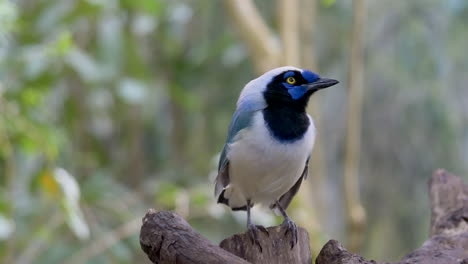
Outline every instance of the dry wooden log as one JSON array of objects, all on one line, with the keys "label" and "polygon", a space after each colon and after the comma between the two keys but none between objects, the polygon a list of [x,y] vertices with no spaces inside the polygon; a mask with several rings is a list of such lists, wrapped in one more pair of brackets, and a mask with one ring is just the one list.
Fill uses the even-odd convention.
[{"label": "dry wooden log", "polygon": [[191,228],[191,226],[181,217],[173,212],[165,211],[157,212],[151,208],[143,219],[143,223],[140,234],[140,243],[143,250],[148,256],[153,263],[178,263],[182,264],[189,263],[202,263],[206,264],[215,263],[263,263],[274,264],[295,263],[302,264],[311,263],[312,259],[309,246],[309,239],[307,231],[302,228],[298,227],[298,243],[292,250],[290,247],[290,240],[283,235],[287,228],[280,226],[267,228],[269,236],[262,232],[259,233],[260,244],[262,245],[262,253],[259,252],[259,248],[253,245],[246,233],[237,234],[222,241],[220,247],[216,246]]},{"label": "dry wooden log", "polygon": [[158,263],[162,264],[171,263],[184,264],[205,263],[209,264],[222,263],[247,264],[248,262],[226,251],[215,245],[195,231],[192,228],[183,218],[173,212],[165,211],[157,212],[151,208],[143,219],[143,223],[140,234],[140,243],[141,247],[153,263]]},{"label": "dry wooden log", "polygon": [[[429,188],[431,203],[431,221],[430,234],[431,238],[424,243],[422,247],[409,254],[400,261],[392,264],[409,264],[413,263],[436,264],[468,264],[468,186],[462,183],[461,178],[450,174],[443,170],[437,170],[433,176],[429,183]],[[348,252],[338,241],[330,240],[323,248],[317,258],[316,264],[383,264],[389,262],[383,262],[369,261],[358,255]]]},{"label": "dry wooden log", "polygon": [[286,263],[305,264],[310,264],[312,260],[309,243],[310,244],[308,233],[305,229],[298,227],[298,244],[291,250],[289,236],[284,235],[286,228],[281,226],[276,226],[267,228],[269,236],[262,232],[259,233],[260,241],[262,248],[262,252],[260,252],[258,247],[252,245],[252,244],[247,233],[236,234],[224,240],[220,243],[220,247],[232,253],[245,259],[251,263],[262,264],[282,264]]},{"label": "dry wooden log", "polygon": [[[289,241],[283,235],[284,230],[281,226],[268,228],[270,236],[260,233],[260,242],[263,249],[262,254],[254,247],[245,233],[235,235],[221,242],[221,248],[215,245],[195,231],[190,226],[183,218],[172,212],[163,211],[157,213],[150,209],[143,219],[143,223],[140,235],[140,243],[142,248],[153,262],[162,264],[177,263],[183,264],[188,263],[273,263],[311,263],[308,233],[300,227],[298,234],[299,243],[290,251]],[[409,254],[399,262],[377,262],[349,252],[337,241],[331,240],[324,246],[317,258],[316,264],[411,264],[415,263],[434,264],[468,264],[468,186],[464,184],[461,179],[442,170],[437,170],[429,183],[432,214],[431,218],[430,237],[421,247]]]},{"label": "dry wooden log", "polygon": [[466,211],[468,207],[468,186],[464,184],[461,178],[450,174],[443,170],[437,170],[434,174],[429,183],[429,187],[431,204],[431,221],[430,236],[444,234],[448,235],[452,233],[460,234],[464,233],[468,230],[467,221]]}]

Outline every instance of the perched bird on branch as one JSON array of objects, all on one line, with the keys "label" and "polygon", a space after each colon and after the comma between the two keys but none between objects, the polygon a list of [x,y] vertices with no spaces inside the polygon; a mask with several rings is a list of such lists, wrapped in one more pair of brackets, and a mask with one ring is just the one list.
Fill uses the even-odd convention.
[{"label": "perched bird on branch", "polygon": [[297,242],[297,228],[295,224],[286,213],[287,208],[308,173],[308,163],[313,147],[316,133],[312,118],[305,112],[310,96],[319,90],[335,85],[339,82],[332,79],[322,78],[317,74],[310,71],[288,66],[274,69],[251,81],[243,88],[237,103],[237,108],[233,116],[229,129],[226,143],[221,154],[215,188],[215,194],[219,203],[223,203],[235,210],[247,210],[247,226],[251,240],[262,250],[258,235],[259,230],[268,233],[264,227],[252,224],[250,211],[254,204],[262,204],[268,206],[284,217],[283,223],[287,228],[285,235],[290,234],[291,242],[291,249]]}]

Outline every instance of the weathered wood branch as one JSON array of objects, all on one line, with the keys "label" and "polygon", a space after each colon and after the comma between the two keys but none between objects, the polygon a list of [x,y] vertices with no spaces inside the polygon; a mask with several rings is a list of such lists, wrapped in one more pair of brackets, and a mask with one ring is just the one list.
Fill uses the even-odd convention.
[{"label": "weathered wood branch", "polygon": [[[438,170],[434,174],[429,183],[429,193],[431,201],[431,211],[432,211],[430,232],[431,238],[424,243],[422,247],[409,254],[400,261],[392,264],[409,264],[413,263],[436,264],[468,264],[468,186],[462,183],[461,178],[450,174],[443,170]],[[369,261],[358,255],[349,252],[337,241],[331,240],[324,246],[319,255],[316,262],[318,264],[382,264],[390,262],[381,262]]]},{"label": "weathered wood branch", "polygon": [[289,236],[285,236],[284,234],[287,229],[281,226],[276,226],[267,228],[269,235],[262,233],[260,235],[262,250],[260,253],[258,247],[254,247],[246,233],[236,234],[224,240],[220,243],[220,247],[242,258],[247,260],[251,263],[262,264],[282,264],[286,263],[305,264],[311,263],[312,259],[310,248],[309,236],[305,229],[298,227],[298,244],[291,250]]},{"label": "weathered wood branch", "polygon": [[140,234],[140,243],[141,247],[153,263],[159,263],[163,264],[168,263],[188,264],[189,263],[227,263],[244,264],[249,263],[244,260],[226,251],[215,245],[195,231],[192,228],[183,218],[173,212],[165,211],[157,212],[151,208],[143,219],[143,223]]},{"label": "weathered wood branch", "polygon": [[283,236],[286,229],[280,226],[267,228],[269,235],[260,232],[260,243],[262,246],[262,252],[260,253],[258,247],[254,246],[246,233],[237,234],[222,241],[219,247],[215,245],[195,231],[191,227],[184,219],[175,213],[166,211],[157,212],[151,208],[144,217],[140,235],[140,243],[143,250],[148,256],[151,261],[162,264],[171,263],[186,264],[184,263],[202,263],[206,264],[217,263],[257,263],[274,264],[293,263],[302,264],[311,263],[312,259],[309,246],[309,239],[307,231],[302,228],[298,228],[298,243],[291,251],[289,237]]},{"label": "weathered wood branch", "polygon": [[[290,251],[289,240],[284,237],[284,229],[280,226],[268,228],[269,236],[260,233],[260,242],[264,251],[259,252],[258,248],[253,246],[246,233],[235,235],[222,241],[220,247],[215,245],[195,231],[191,227],[183,218],[172,212],[163,211],[159,212],[150,209],[144,217],[140,235],[140,243],[143,250],[153,262],[162,264],[171,263],[183,264],[188,263],[272,263],[311,263],[308,233],[303,229],[299,227],[299,243]],[[316,260],[316,264],[409,264],[413,263],[436,264],[468,264],[468,186],[462,183],[461,178],[450,174],[442,170],[438,170],[434,174],[429,184],[432,214],[430,232],[430,238],[418,249],[409,254],[399,262],[377,262],[349,252],[337,241],[331,240],[323,247]]]}]

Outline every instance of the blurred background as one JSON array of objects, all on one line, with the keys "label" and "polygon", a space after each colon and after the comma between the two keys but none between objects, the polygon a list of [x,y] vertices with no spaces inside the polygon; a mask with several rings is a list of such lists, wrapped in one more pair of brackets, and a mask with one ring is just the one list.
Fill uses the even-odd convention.
[{"label": "blurred background", "polygon": [[[340,84],[313,96],[309,111],[316,121],[318,135],[308,179],[289,209],[294,219],[310,231],[314,256],[328,239],[337,239],[350,249],[372,259],[395,261],[422,244],[427,237],[430,217],[427,182],[434,170],[441,167],[461,176],[468,175],[468,2],[461,0],[366,1],[362,0],[227,0],[223,1],[155,0],[0,0],[0,263],[150,263],[139,247],[138,235],[142,217],[148,208],[177,211],[198,231],[216,243],[228,236],[245,230],[245,212],[233,213],[213,199],[213,179],[219,152],[222,148],[238,95],[245,83],[271,68],[287,64],[310,69],[324,76],[340,80]],[[255,222],[266,225],[281,224],[281,219],[261,207],[254,212]]]}]

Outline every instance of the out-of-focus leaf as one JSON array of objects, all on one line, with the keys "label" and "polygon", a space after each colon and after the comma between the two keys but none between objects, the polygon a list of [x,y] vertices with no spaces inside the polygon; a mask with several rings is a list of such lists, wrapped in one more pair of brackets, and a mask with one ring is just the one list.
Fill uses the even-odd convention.
[{"label": "out-of-focus leaf", "polygon": [[151,14],[157,16],[161,14],[164,8],[163,0],[123,0],[121,1],[124,7],[133,8],[139,11]]},{"label": "out-of-focus leaf", "polygon": [[23,69],[25,77],[30,80],[37,78],[46,71],[50,64],[51,60],[46,54],[44,47],[41,45],[34,45],[32,46],[28,46],[24,48],[20,54],[20,58],[23,62],[25,67]]},{"label": "out-of-focus leaf", "polygon": [[115,8],[118,4],[118,0],[87,0],[82,2],[86,2],[92,5],[98,6],[102,6],[108,8]]},{"label": "out-of-focus leaf", "polygon": [[54,170],[54,178],[60,186],[63,192],[63,194],[66,200],[70,201],[72,203],[78,203],[80,198],[80,189],[78,184],[73,176],[71,175],[65,170],[61,168],[58,168]]},{"label": "out-of-focus leaf", "polygon": [[15,229],[15,222],[11,219],[7,218],[7,217],[0,213],[0,240],[5,240],[9,238],[13,233]]},{"label": "out-of-focus leaf", "polygon": [[67,223],[76,236],[80,239],[85,239],[89,238],[90,233],[89,228],[86,222],[79,206],[80,194],[80,189],[78,184],[74,177],[65,170],[61,168],[57,168],[54,172],[54,177],[57,182],[61,188],[63,196],[62,203],[63,206],[67,215]]},{"label": "out-of-focus leaf", "polygon": [[0,195],[0,214],[8,214],[11,212],[12,204],[6,197],[6,195],[3,195],[7,192],[2,188],[0,188],[0,193],[3,193],[1,194]]},{"label": "out-of-focus leaf", "polygon": [[67,200],[65,200],[64,203],[64,207],[66,211],[67,215],[67,223],[68,225],[74,233],[79,239],[84,240],[88,239],[90,235],[90,231],[88,226],[81,211],[81,210],[76,203],[71,203]]},{"label": "out-of-focus leaf", "polygon": [[229,66],[235,66],[240,64],[243,59],[247,56],[247,52],[244,46],[239,44],[234,44],[229,47],[229,48],[225,50],[222,56],[222,61],[224,65]]},{"label": "out-of-focus leaf", "polygon": [[22,103],[26,105],[27,106],[35,106],[41,103],[44,96],[44,93],[41,91],[37,89],[31,88],[26,88],[20,93]]},{"label": "out-of-focus leaf", "polygon": [[114,76],[118,76],[119,72],[123,66],[124,56],[121,55],[126,52],[125,47],[124,34],[125,18],[117,14],[110,14],[100,19],[98,24],[97,43],[97,47],[99,58],[103,64],[110,68],[110,70]]},{"label": "out-of-focus leaf", "polygon": [[50,195],[57,198],[60,193],[60,187],[56,180],[54,176],[54,172],[50,170],[45,170],[39,174],[39,185],[43,191],[49,195]]},{"label": "out-of-focus leaf", "polygon": [[170,94],[173,100],[178,104],[188,110],[192,110],[196,109],[200,107],[200,100],[198,100],[197,95],[196,95],[189,90],[187,89],[183,89],[179,84],[173,83],[170,87]]},{"label": "out-of-focus leaf", "polygon": [[77,48],[72,48],[65,57],[66,62],[79,74],[82,79],[91,82],[96,82],[103,79],[105,73],[102,68],[94,58],[90,56],[85,52]]},{"label": "out-of-focus leaf", "polygon": [[178,24],[186,24],[190,19],[193,15],[193,11],[191,7],[191,6],[181,2],[176,2],[172,7],[171,5],[170,13],[170,17],[171,22]]},{"label": "out-of-focus leaf", "polygon": [[55,160],[59,154],[59,148],[63,141],[64,140],[59,130],[52,128],[47,128],[44,132],[44,136],[42,137],[47,140],[45,145],[44,143],[43,147],[44,153],[48,160]]},{"label": "out-of-focus leaf", "polygon": [[18,145],[21,149],[23,151],[26,153],[32,154],[38,151],[39,146],[35,140],[29,135],[25,133],[22,133],[17,136],[18,144]]},{"label": "out-of-focus leaf", "polygon": [[167,182],[163,182],[165,183],[162,183],[158,186],[157,191],[155,195],[156,203],[162,205],[164,208],[171,209],[175,208],[175,206],[177,195],[179,191],[179,187],[173,183]]},{"label": "out-of-focus leaf", "polygon": [[63,56],[67,54],[71,49],[72,48],[74,43],[73,42],[72,34],[68,31],[62,31],[58,36],[55,42],[50,45],[49,48],[49,53],[53,55],[59,56]]},{"label": "out-of-focus leaf", "polygon": [[155,18],[151,16],[147,15],[137,15],[133,21],[132,22],[132,32],[136,35],[140,36],[144,36],[149,34],[154,31],[157,25],[157,22]]},{"label": "out-of-focus leaf", "polygon": [[59,1],[51,5],[47,5],[40,9],[37,13],[37,17],[31,17],[30,20],[36,20],[34,24],[34,29],[35,33],[44,34],[44,35],[51,34],[55,34],[54,29],[61,25],[64,19],[71,11],[74,8],[75,4],[73,1]]},{"label": "out-of-focus leaf", "polygon": [[118,93],[122,99],[128,103],[139,104],[143,102],[145,100],[147,92],[147,86],[143,83],[137,80],[129,78],[126,78],[121,81],[120,82],[118,88]]},{"label": "out-of-focus leaf", "polygon": [[9,0],[0,0],[0,43],[1,45],[2,41],[10,31],[14,28],[17,17],[17,10],[15,5]]},{"label": "out-of-focus leaf", "polygon": [[205,190],[201,191],[195,191],[191,196],[191,203],[196,206],[199,207],[203,207],[207,205],[211,200],[211,198]]},{"label": "out-of-focus leaf", "polygon": [[324,7],[329,7],[333,5],[334,3],[335,5],[336,0],[322,0],[321,3]]}]

